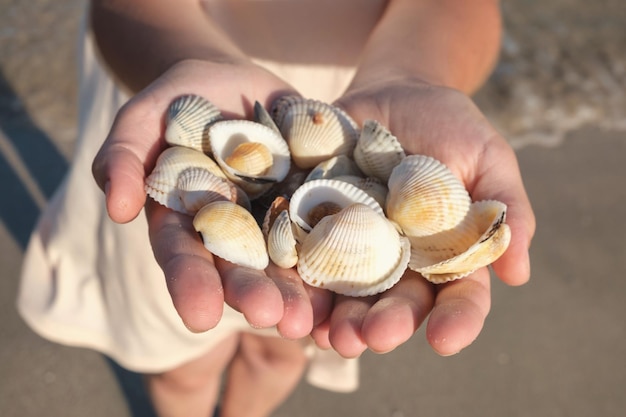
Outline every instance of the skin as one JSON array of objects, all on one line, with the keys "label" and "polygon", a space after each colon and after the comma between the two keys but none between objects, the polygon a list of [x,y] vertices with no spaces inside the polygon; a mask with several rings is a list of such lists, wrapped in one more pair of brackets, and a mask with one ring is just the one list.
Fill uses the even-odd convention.
[{"label": "skin", "polygon": [[[389,352],[407,340],[427,318],[426,337],[436,353],[451,356],[470,344],[480,332],[490,307],[489,275],[486,267],[461,280],[434,287],[410,270],[397,286],[378,296],[362,298],[342,297],[304,285],[293,270],[254,271],[228,263],[208,254],[190,224],[191,220],[146,200],[143,182],[163,147],[164,113],[172,99],[190,91],[208,98],[230,117],[251,117],[254,99],[267,106],[279,95],[295,92],[293,87],[253,63],[204,15],[195,1],[175,2],[147,0],[123,1],[93,1],[92,20],[97,43],[108,65],[129,90],[137,93],[120,112],[92,167],[95,179],[106,194],[108,214],[115,222],[130,222],[146,205],[151,241],[156,257],[164,273],[173,302],[186,327],[195,332],[207,331],[219,322],[224,301],[242,313],[253,327],[277,326],[283,337],[295,339],[311,334],[319,346],[333,348],[345,357],[356,357],[368,348],[376,352]],[[484,82],[496,60],[501,29],[497,1],[440,1],[390,0],[383,17],[366,43],[355,77],[344,95],[336,102],[361,124],[365,119],[377,119],[399,138],[408,153],[425,153],[442,161],[463,181],[474,199],[497,199],[508,205],[507,221],[512,231],[512,242],[505,253],[492,267],[504,283],[520,286],[530,278],[528,250],[536,225],[513,151],[486,120],[468,96]]]}]

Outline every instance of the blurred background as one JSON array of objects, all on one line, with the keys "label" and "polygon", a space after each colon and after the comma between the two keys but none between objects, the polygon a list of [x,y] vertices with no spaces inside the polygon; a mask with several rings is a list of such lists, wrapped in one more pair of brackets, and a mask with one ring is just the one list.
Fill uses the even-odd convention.
[{"label": "blurred background", "polygon": [[[531,251],[532,281],[523,287],[510,288],[493,279],[493,308],[477,341],[455,357],[441,358],[428,347],[422,330],[396,351],[383,355],[363,354],[360,391],[350,394],[328,393],[301,383],[294,395],[276,412],[275,416],[353,416],[371,417],[436,416],[626,416],[626,223],[621,218],[626,210],[626,5],[620,0],[511,0],[503,2],[506,29],[500,62],[486,86],[474,97],[481,108],[516,149],[525,181],[539,223]],[[76,132],[76,79],[75,56],[76,32],[84,5],[84,0],[0,0],[0,417],[77,416],[151,416],[137,375],[124,371],[95,352],[50,344],[30,331],[15,312],[14,302],[23,252],[36,218],[66,171]]]}]

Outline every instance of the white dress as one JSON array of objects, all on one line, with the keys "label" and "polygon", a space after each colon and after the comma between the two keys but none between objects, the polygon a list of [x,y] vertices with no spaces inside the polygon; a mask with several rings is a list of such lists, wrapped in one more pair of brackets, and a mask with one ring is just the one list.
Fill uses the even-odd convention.
[{"label": "white dress", "polygon": [[[68,345],[92,348],[109,356],[125,367],[137,372],[148,373],[165,371],[204,354],[227,335],[242,331],[277,335],[276,329],[256,330],[251,328],[239,313],[226,306],[222,320],[216,328],[201,334],[192,333],[182,323],[172,304],[162,272],[154,260],[149,241],[145,215],[123,226],[109,220],[105,209],[103,193],[97,187],[91,175],[91,163],[108,132],[117,111],[128,98],[115,83],[98,60],[88,28],[84,28],[81,35],[83,41],[79,56],[80,64],[79,130],[73,162],[63,182],[44,211],[32,236],[25,255],[17,303],[19,312],[32,329],[49,340]],[[318,65],[313,71],[298,64],[274,64],[271,59],[258,58],[258,62],[296,86],[303,95],[331,102],[346,87],[353,73],[353,68]],[[322,351],[309,343],[307,349],[311,357],[308,378],[309,382],[323,388],[339,391],[355,390],[358,383],[358,362],[344,359],[333,351]],[[226,14],[222,19],[226,31],[229,18]],[[211,5],[207,3],[206,10],[213,12]]]}]

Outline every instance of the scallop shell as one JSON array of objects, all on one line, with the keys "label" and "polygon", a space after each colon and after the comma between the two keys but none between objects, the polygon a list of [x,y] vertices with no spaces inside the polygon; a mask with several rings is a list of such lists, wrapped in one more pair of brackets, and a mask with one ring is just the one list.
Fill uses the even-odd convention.
[{"label": "scallop shell", "polygon": [[175,146],[164,150],[160,155],[152,172],[145,180],[145,189],[147,194],[157,202],[173,210],[187,214],[191,212],[185,207],[181,198],[180,181],[187,176],[192,175],[189,171],[194,169],[207,171],[206,172],[225,181],[226,177],[217,164],[208,156],[198,151],[183,147]]},{"label": "scallop shell", "polygon": [[306,234],[311,231],[314,225],[309,218],[311,211],[322,205],[328,204],[337,206],[339,210],[355,203],[360,203],[366,205],[382,217],[384,217],[384,213],[381,206],[370,196],[366,192],[351,184],[342,181],[331,179],[320,179],[307,182],[298,188],[291,197],[289,209],[289,214],[296,227],[295,231],[297,240],[301,241]]},{"label": "scallop shell", "polygon": [[418,238],[411,238],[411,259],[409,264],[410,268],[420,273],[431,282],[440,283],[461,278],[482,267],[489,265],[503,254],[510,242],[510,227],[504,223],[506,215],[506,205],[497,201],[483,201],[473,203],[467,217],[457,228],[431,236]]},{"label": "scallop shell", "polygon": [[[244,120],[229,120],[215,123],[210,127],[211,146],[215,159],[229,179],[237,184],[249,195],[250,199],[256,198],[265,192],[275,183],[282,181],[288,174],[290,167],[290,159],[289,148],[281,136],[270,128],[255,122]],[[250,147],[251,153],[242,152],[237,155],[232,154],[242,147]],[[240,171],[245,166],[249,166],[246,171]],[[271,154],[271,162],[266,158]]]},{"label": "scallop shell", "polygon": [[326,217],[317,224],[304,240],[299,255],[297,270],[303,280],[313,286],[325,288],[338,293],[350,296],[365,296],[375,294],[386,290],[395,284],[401,277],[406,269],[410,254],[408,239],[399,235],[393,225],[375,211],[363,204],[352,204],[343,209],[337,214]]},{"label": "scallop shell", "polygon": [[194,228],[201,234],[204,245],[211,253],[233,263],[246,267],[259,270],[265,269],[269,263],[269,259],[263,235],[253,216],[246,210],[235,203],[224,201],[219,201],[208,204],[198,211],[193,221]]},{"label": "scallop shell", "polygon": [[340,176],[348,175],[362,177],[363,173],[352,159],[345,155],[338,155],[320,163],[312,169],[304,181],[310,181],[316,179],[331,179]]},{"label": "scallop shell", "polygon": [[210,152],[210,142],[208,134],[208,129],[210,125],[222,117],[218,108],[203,97],[196,95],[184,95],[173,101],[169,107],[166,118],[166,126],[165,139],[168,144],[175,146],[182,146],[194,149],[206,153]]},{"label": "scallop shell", "polygon": [[295,266],[298,260],[298,256],[296,248],[297,244],[293,233],[291,221],[289,217],[288,210],[282,210],[278,215],[270,228],[267,241],[268,253],[271,260],[277,265],[282,268],[291,268]]},{"label": "scallop shell", "polygon": [[471,203],[471,199],[462,182],[444,165],[433,158],[421,155],[412,155],[407,157],[393,170],[388,183],[389,189],[385,207],[388,218],[398,224],[402,231],[408,236],[416,237],[434,234],[454,228],[464,219],[467,214]]},{"label": "scallop shell", "polygon": [[336,155],[351,155],[356,143],[358,135],[358,126],[344,111],[331,105],[316,100],[306,99],[296,96],[280,97],[273,105],[271,112],[278,127],[289,145],[294,163],[300,168],[310,168]]},{"label": "scallop shell", "polygon": [[368,176],[375,177],[386,183],[388,180],[394,167],[398,165],[406,156],[405,152],[397,138],[378,122],[374,120],[365,120],[361,133],[356,145],[353,156],[356,163],[363,172]]}]

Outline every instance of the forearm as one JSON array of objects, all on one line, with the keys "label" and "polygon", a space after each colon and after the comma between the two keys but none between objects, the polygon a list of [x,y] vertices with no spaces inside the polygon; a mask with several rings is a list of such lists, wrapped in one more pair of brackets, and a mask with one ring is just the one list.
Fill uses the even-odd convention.
[{"label": "forearm", "polygon": [[203,10],[198,0],[91,0],[91,17],[93,30],[98,48],[106,62],[118,79],[133,91],[138,91],[155,79],[177,62],[186,59],[202,59],[217,62],[235,62],[247,60],[244,55],[211,20]]},{"label": "forearm", "polygon": [[434,84],[455,88],[469,94],[475,91],[488,76],[497,60],[499,50],[501,30],[501,19],[498,0],[390,0],[384,15],[372,34],[362,56],[357,73],[350,88],[354,89],[381,79],[414,78]]}]

